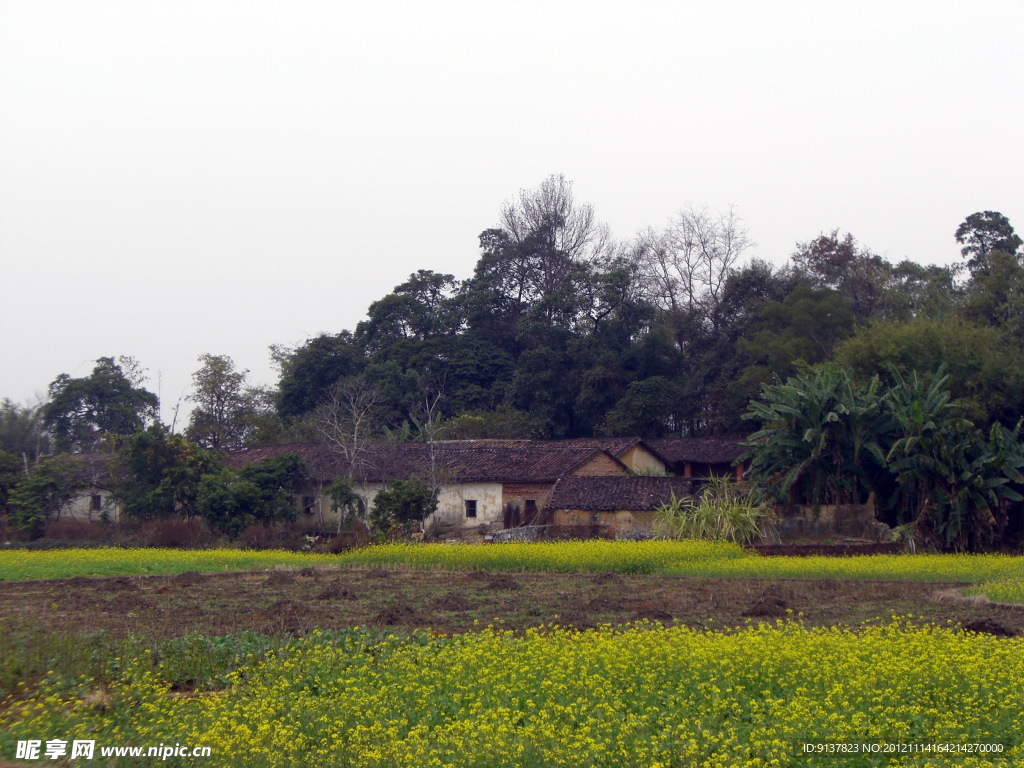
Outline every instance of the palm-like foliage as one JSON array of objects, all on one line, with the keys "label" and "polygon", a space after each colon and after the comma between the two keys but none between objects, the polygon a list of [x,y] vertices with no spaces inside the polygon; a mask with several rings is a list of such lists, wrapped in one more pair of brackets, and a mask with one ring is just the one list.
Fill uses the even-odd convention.
[{"label": "palm-like foliage", "polygon": [[749,437],[747,444],[752,449],[744,458],[751,458],[750,477],[780,501],[817,504],[858,503],[874,488],[873,479],[885,462],[884,437],[892,428],[891,415],[884,409],[878,393],[879,381],[875,377],[863,389],[854,386],[847,371],[833,364],[825,364],[807,374],[787,380],[785,384],[762,384],[762,399],[750,402],[750,409],[744,418],[760,420],[764,427]]},{"label": "palm-like foliage", "polygon": [[893,370],[897,384],[888,394],[889,407],[899,427],[899,436],[893,443],[887,455],[889,470],[895,478],[896,490],[888,504],[900,513],[903,520],[915,522],[920,535],[938,546],[959,551],[971,550],[992,542],[1005,521],[997,520],[997,514],[1005,516],[1005,503],[1024,499],[1012,486],[1023,482],[1024,450],[1020,442],[1020,424],[1013,430],[994,424],[987,441],[971,423],[959,416],[956,406],[944,388],[945,377],[937,375],[924,384],[914,372],[905,379]]},{"label": "palm-like foliage", "polygon": [[854,386],[847,371],[829,363],[783,384],[763,385],[761,400],[752,402],[744,418],[761,420],[763,427],[748,439],[751,480],[781,502],[818,504],[859,503],[872,491],[880,494],[881,505],[897,523],[913,523],[920,537],[943,549],[970,550],[992,543],[1008,524],[1008,504],[1024,501],[1024,447],[1020,439],[1021,424],[1012,431],[996,423],[987,440],[963,415],[945,386],[947,379],[940,371],[928,378],[891,371],[895,386],[881,394],[877,377],[861,388]]}]

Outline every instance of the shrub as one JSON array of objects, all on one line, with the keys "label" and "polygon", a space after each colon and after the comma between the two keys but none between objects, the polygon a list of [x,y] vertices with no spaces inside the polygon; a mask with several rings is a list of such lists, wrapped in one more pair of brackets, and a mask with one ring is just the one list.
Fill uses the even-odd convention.
[{"label": "shrub", "polygon": [[655,513],[656,522],[674,537],[683,539],[722,540],[744,545],[765,537],[774,529],[775,517],[771,506],[753,496],[726,477],[711,477],[702,490],[699,501],[691,497],[677,499],[673,492],[671,502],[660,507]]}]

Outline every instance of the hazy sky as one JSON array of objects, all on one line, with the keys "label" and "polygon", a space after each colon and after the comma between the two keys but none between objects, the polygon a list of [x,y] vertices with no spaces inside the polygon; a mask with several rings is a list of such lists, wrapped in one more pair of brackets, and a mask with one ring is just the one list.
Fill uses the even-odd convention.
[{"label": "hazy sky", "polygon": [[0,260],[3,284],[1,395],[27,402],[61,372],[84,377],[99,356],[134,355],[148,368],[168,418],[203,353],[228,354],[259,383],[275,382],[266,348],[356,326],[369,305],[419,268],[469,276],[478,257],[477,235],[496,223],[500,204],[554,173],[563,173],[621,240],[648,225],[662,227],[682,206],[736,207],[758,245],[751,254],[782,263],[800,242],[837,227],[892,260],[947,263],[960,257],[952,232],[969,213],[999,210],[1024,231],[1024,181],[1020,150],[1024,129],[1024,2],[821,2],[595,2],[345,2],[0,0]]}]

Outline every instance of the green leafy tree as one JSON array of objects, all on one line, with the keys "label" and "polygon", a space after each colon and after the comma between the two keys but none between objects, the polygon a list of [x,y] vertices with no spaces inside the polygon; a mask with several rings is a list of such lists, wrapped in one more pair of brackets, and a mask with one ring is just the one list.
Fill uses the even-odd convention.
[{"label": "green leafy tree", "polygon": [[366,504],[364,499],[355,489],[350,479],[343,477],[337,477],[324,489],[326,494],[331,500],[332,511],[338,516],[338,530],[363,521],[366,513]]},{"label": "green leafy tree", "polygon": [[860,382],[878,375],[889,388],[899,383],[890,371],[897,371],[903,378],[915,371],[926,380],[942,367],[947,378],[947,386],[956,396],[965,417],[984,429],[996,421],[1011,427],[1019,417],[1024,400],[1024,349],[1002,330],[989,326],[972,324],[956,318],[938,319],[919,317],[906,322],[884,321],[860,328],[854,336],[836,346],[834,358],[840,365],[850,368]]},{"label": "green leafy tree", "polygon": [[219,464],[214,454],[178,435],[171,434],[164,425],[155,424],[129,438],[118,452],[115,461],[117,479],[114,494],[122,506],[126,516],[138,519],[164,518],[179,515],[189,518],[196,514],[200,482],[203,476],[216,471]]},{"label": "green leafy tree", "polygon": [[964,317],[974,323],[1002,329],[1012,336],[1015,346],[1024,347],[1024,265],[1020,257],[996,250],[987,254],[987,269],[983,272],[975,272],[966,286],[963,311]]},{"label": "green leafy tree", "polygon": [[302,458],[296,454],[285,453],[258,464],[237,469],[225,468],[202,477],[199,484],[197,500],[198,512],[212,529],[234,538],[249,525],[294,520],[298,513],[293,497],[300,488],[308,473]]},{"label": "green leafy tree", "polygon": [[254,437],[264,436],[268,430],[268,420],[274,419],[270,395],[263,389],[247,386],[247,370],[238,371],[231,357],[203,354],[198,357],[203,366],[193,374],[194,392],[188,398],[195,406],[185,433],[187,437],[205,448],[227,450],[237,449],[251,443]]},{"label": "green leafy tree", "polygon": [[19,482],[10,492],[8,498],[9,512],[8,521],[11,528],[29,539],[39,538],[43,533],[47,519],[58,516],[67,504],[71,502],[82,483],[80,466],[67,457],[53,457],[39,462],[33,467],[30,475]]},{"label": "green leafy tree", "polygon": [[824,362],[830,358],[836,344],[853,333],[855,318],[846,301],[839,293],[829,288],[815,289],[805,286],[798,286],[780,302],[767,302],[761,310],[755,332],[751,338],[740,340],[739,347],[750,362],[742,375],[745,379],[763,382],[774,376],[780,379],[793,375],[801,364],[812,365]]},{"label": "green leafy tree", "polygon": [[279,416],[285,419],[300,418],[315,409],[337,384],[340,380],[357,375],[361,372],[365,364],[364,356],[348,330],[335,335],[321,335],[313,338],[291,351],[276,349],[275,354],[281,369],[281,376],[275,400]]},{"label": "green leafy tree", "polygon": [[6,512],[8,497],[11,490],[26,477],[22,458],[5,450],[0,450],[0,512]]},{"label": "green leafy tree", "polygon": [[815,287],[833,289],[846,299],[849,307],[857,320],[863,321],[881,316],[886,305],[885,296],[892,277],[892,266],[879,256],[859,246],[851,233],[841,238],[838,229],[827,235],[823,234],[816,239],[798,246],[798,250],[793,256],[794,263],[811,276]]},{"label": "green leafy tree", "polygon": [[458,331],[462,322],[456,303],[452,300],[460,285],[453,275],[436,273],[429,270],[420,270],[410,276],[406,282],[395,287],[389,295],[371,304],[368,311],[368,319],[357,326],[355,339],[365,349],[371,352],[380,350],[399,340],[424,340],[452,335]]},{"label": "green leafy tree", "polygon": [[657,376],[630,383],[624,396],[608,414],[604,432],[610,435],[635,436],[654,438],[663,437],[678,432],[678,423],[672,418],[679,399],[679,391],[672,381],[664,377]]},{"label": "green leafy tree", "polygon": [[49,453],[50,439],[43,421],[41,407],[22,406],[5,397],[0,404],[0,449],[19,456],[25,456],[30,461],[35,461],[39,456]]},{"label": "green leafy tree", "polygon": [[993,251],[1000,251],[1012,256],[1016,255],[1024,242],[1015,232],[1007,217],[996,211],[985,211],[971,214],[958,227],[955,233],[956,241],[964,246],[960,252],[967,260],[967,267],[972,274],[988,272],[989,268],[988,257]]},{"label": "green leafy tree", "polygon": [[502,405],[492,411],[482,410],[468,412],[442,422],[438,429],[437,438],[444,440],[461,440],[495,438],[504,439],[535,439],[542,435],[542,426],[538,420],[530,415],[506,405]]},{"label": "green leafy tree", "polygon": [[422,528],[427,518],[436,511],[438,504],[438,493],[429,483],[415,479],[394,480],[387,483],[385,488],[376,494],[371,511],[371,521],[377,529],[386,534],[398,531],[407,532],[413,527]]},{"label": "green leafy tree", "polygon": [[99,358],[90,376],[76,379],[62,373],[49,387],[49,401],[43,408],[43,422],[53,435],[56,450],[79,452],[94,450],[108,437],[121,438],[126,437],[143,428],[157,418],[158,400],[156,395],[136,385],[114,358]]}]

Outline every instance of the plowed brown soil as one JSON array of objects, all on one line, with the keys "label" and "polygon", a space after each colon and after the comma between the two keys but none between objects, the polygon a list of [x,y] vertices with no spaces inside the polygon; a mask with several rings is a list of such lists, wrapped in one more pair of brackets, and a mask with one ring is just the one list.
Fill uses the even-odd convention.
[{"label": "plowed brown soil", "polygon": [[888,622],[893,615],[914,616],[916,621],[957,624],[990,634],[1024,633],[1024,608],[956,600],[957,584],[870,581],[713,579],[615,574],[503,574],[303,569],[295,572],[272,572],[0,582],[0,627],[63,630],[106,630],[118,635],[175,636],[195,631],[210,634],[232,634],[246,630],[273,633],[367,625],[457,633],[492,624],[515,630],[543,624],[571,625],[582,628],[642,620],[704,628],[722,628],[795,617],[812,626],[857,626],[867,622]]}]

